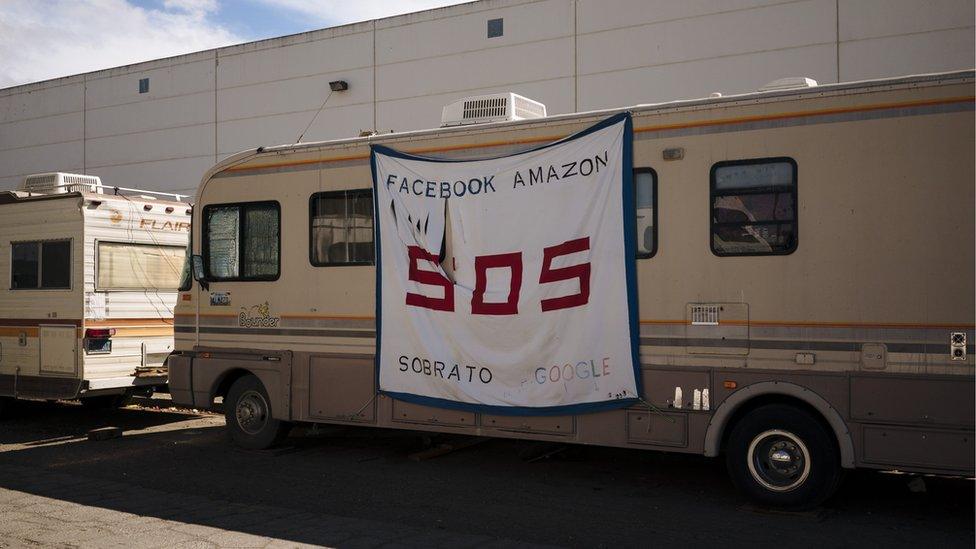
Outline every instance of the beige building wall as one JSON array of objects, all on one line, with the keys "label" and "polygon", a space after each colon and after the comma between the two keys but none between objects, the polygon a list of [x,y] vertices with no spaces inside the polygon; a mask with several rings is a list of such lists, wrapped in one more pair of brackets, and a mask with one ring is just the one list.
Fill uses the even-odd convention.
[{"label": "beige building wall", "polygon": [[[193,193],[204,171],[218,160],[241,149],[292,142],[308,127],[304,141],[352,137],[362,130],[401,131],[438,126],[442,106],[464,96],[510,90],[544,102],[551,114],[752,91],[773,80],[788,76],[807,76],[824,83],[974,68],[974,6],[969,0],[483,0],[472,3],[234,46],[0,90],[0,189],[14,188],[26,174],[54,170],[82,172],[102,176],[106,184]],[[504,20],[504,35],[488,39],[487,20]],[[350,90],[329,95],[328,81],[347,80]],[[150,78],[149,93],[137,93],[141,78]]]}]

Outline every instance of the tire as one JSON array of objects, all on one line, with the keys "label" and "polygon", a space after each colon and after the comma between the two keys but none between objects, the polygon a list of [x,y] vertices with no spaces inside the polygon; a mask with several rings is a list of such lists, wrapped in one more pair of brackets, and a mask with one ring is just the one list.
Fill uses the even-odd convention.
[{"label": "tire", "polygon": [[808,412],[792,406],[780,404],[770,404],[758,408],[750,412],[736,423],[730,435],[726,449],[726,463],[732,481],[739,490],[754,501],[762,505],[798,510],[810,509],[821,504],[835,492],[841,479],[839,454],[831,431]]},{"label": "tire", "polygon": [[128,393],[121,394],[105,395],[81,398],[79,402],[87,409],[95,411],[108,411],[117,409],[128,405],[131,399],[131,395]]},{"label": "tire", "polygon": [[291,427],[287,422],[273,418],[268,394],[260,380],[253,375],[246,375],[236,380],[230,388],[224,402],[224,413],[229,434],[233,442],[243,448],[256,450],[269,448],[283,440]]}]

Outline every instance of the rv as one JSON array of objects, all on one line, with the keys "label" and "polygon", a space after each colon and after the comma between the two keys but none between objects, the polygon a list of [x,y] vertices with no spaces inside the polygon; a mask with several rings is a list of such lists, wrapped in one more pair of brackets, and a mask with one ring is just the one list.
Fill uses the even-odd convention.
[{"label": "rv", "polygon": [[173,313],[189,235],[190,206],[177,195],[106,186],[95,176],[61,173],[29,175],[19,190],[0,193],[0,271],[7,277],[0,290],[0,404],[12,398],[55,399],[80,399],[83,404],[99,407],[119,406],[133,393],[146,393],[167,383],[166,359],[173,349]]},{"label": "rv", "polygon": [[[198,190],[192,223],[193,282],[182,289],[176,311],[176,350],[170,361],[170,389],[175,402],[203,409],[222,399],[230,433],[238,445],[257,449],[276,443],[292,422],[331,423],[725,456],[733,483],[749,496],[766,504],[805,508],[823,501],[836,489],[844,469],[863,468],[971,476],[974,472],[974,73],[969,71],[814,87],[809,79],[753,93],[593,112],[466,125],[462,121],[431,130],[259,148],[234,155],[206,172]],[[566,137],[624,110],[632,114],[640,363],[644,402],[620,409],[575,415],[507,416],[430,406],[396,399],[377,391],[374,241],[370,145],[379,144],[409,153],[451,159],[490,158],[518,152]]]}]

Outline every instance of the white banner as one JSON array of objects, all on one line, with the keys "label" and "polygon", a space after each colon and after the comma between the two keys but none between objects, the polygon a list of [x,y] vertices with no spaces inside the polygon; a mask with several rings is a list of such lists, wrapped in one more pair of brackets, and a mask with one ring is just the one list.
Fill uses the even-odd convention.
[{"label": "white banner", "polygon": [[639,393],[636,322],[635,241],[630,116],[626,112],[553,144],[502,158],[458,161],[411,156],[380,145],[372,148],[377,240],[378,384],[380,391],[396,398],[430,405],[504,414],[545,414],[574,413],[630,405]]}]

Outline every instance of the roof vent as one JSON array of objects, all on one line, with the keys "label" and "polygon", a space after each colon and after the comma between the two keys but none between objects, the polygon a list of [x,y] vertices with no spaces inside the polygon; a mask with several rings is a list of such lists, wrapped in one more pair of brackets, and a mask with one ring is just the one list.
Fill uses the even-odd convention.
[{"label": "roof vent", "polygon": [[805,77],[787,77],[772,81],[759,88],[760,92],[778,91],[810,88],[818,86],[817,80]]},{"label": "roof vent", "polygon": [[27,175],[21,185],[20,190],[35,194],[56,194],[74,192],[80,192],[103,193],[102,184],[98,176],[57,172]]},{"label": "roof vent", "polygon": [[524,97],[514,93],[500,93],[487,95],[468,97],[452,103],[443,108],[441,127],[488,123],[492,122],[542,118],[546,117],[546,108],[544,104]]}]

